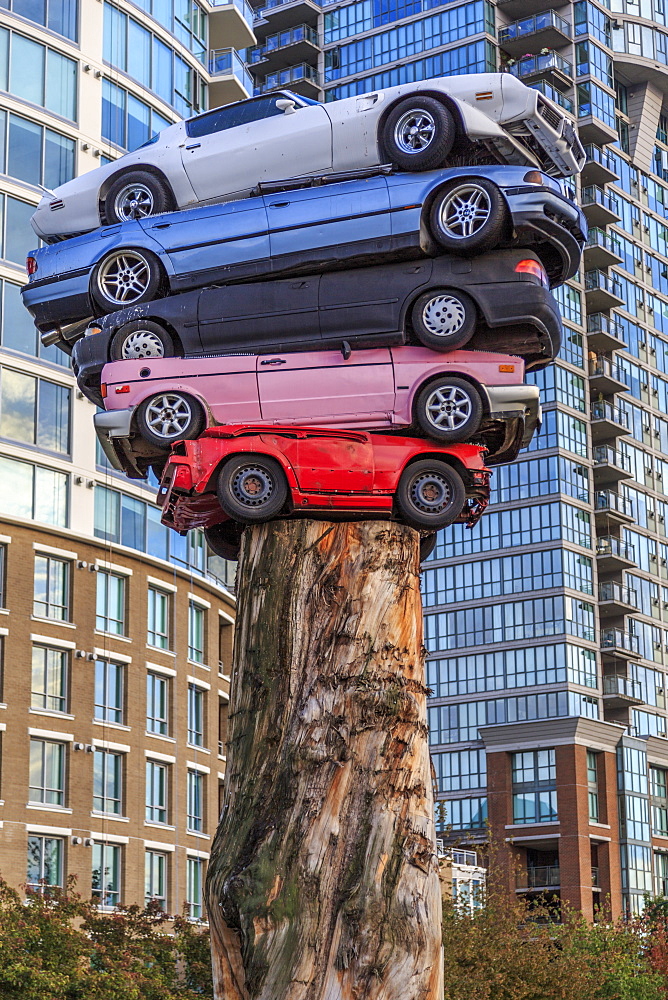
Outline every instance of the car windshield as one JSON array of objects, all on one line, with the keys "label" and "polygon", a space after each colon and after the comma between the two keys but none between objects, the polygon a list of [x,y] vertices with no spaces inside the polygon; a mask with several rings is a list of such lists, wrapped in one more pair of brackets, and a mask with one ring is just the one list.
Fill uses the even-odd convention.
[{"label": "car windshield", "polygon": [[286,99],[280,92],[273,95],[241,102],[223,107],[186,121],[186,129],[189,137],[200,137],[275,116],[284,114],[283,110],[277,106],[277,101]]}]

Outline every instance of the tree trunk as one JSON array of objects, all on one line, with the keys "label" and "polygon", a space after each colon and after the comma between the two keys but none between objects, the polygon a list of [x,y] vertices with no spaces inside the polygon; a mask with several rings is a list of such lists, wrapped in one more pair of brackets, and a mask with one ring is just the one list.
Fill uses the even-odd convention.
[{"label": "tree trunk", "polygon": [[376,521],[336,523],[296,520],[268,523],[245,531],[238,573],[238,603],[224,809],[212,851],[207,883],[216,1000],[442,1000],[441,901],[434,837],[433,798],[427,736],[417,533],[406,526]]}]

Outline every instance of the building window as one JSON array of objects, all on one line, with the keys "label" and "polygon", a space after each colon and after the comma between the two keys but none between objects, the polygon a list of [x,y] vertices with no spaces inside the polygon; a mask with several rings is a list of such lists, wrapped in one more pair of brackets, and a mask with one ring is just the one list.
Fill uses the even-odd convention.
[{"label": "building window", "polygon": [[146,764],[146,812],[145,817],[147,822],[167,824],[167,765],[148,760]]},{"label": "building window", "polygon": [[187,857],[187,876],[186,899],[189,909],[189,915],[191,919],[201,920],[203,915],[203,904],[202,895],[204,871],[204,864],[203,860],[197,858]]},{"label": "building window", "polygon": [[38,617],[55,619],[61,621],[70,621],[70,565],[68,561],[46,556],[37,555],[35,559],[34,574],[34,591],[33,614]]},{"label": "building window", "polygon": [[196,685],[189,684],[188,689],[188,712],[187,716],[188,732],[188,743],[194,746],[204,747],[204,691]]},{"label": "building window", "polygon": [[146,724],[148,732],[164,736],[168,735],[169,726],[168,721],[169,687],[169,682],[167,678],[148,672],[147,677],[147,720]]},{"label": "building window", "polygon": [[598,755],[593,751],[587,749],[587,768],[588,790],[588,798],[589,820],[592,822],[599,822],[599,804],[598,781]]},{"label": "building window", "polygon": [[28,375],[4,366],[1,370],[1,391],[0,436],[13,441],[37,446],[42,449],[68,455],[70,447],[70,413],[71,391],[68,387]]},{"label": "building window", "polygon": [[149,645],[162,649],[169,649],[169,615],[170,595],[149,585],[148,592],[148,630],[147,641]]},{"label": "building window", "polygon": [[65,748],[63,744],[39,739],[30,739],[30,775],[29,802],[60,806],[65,805]]},{"label": "building window", "polygon": [[663,768],[651,766],[650,772],[652,807],[652,831],[654,835],[668,837],[668,771]]},{"label": "building window", "polygon": [[31,707],[56,712],[67,712],[67,680],[68,654],[62,650],[37,646],[33,646],[32,653],[32,676]]},{"label": "building window", "polygon": [[78,22],[78,5],[77,0],[43,0],[37,3],[27,3],[23,0],[4,0],[2,6],[17,14],[45,27],[54,32],[76,42],[78,38],[77,26]]},{"label": "building window", "polygon": [[75,121],[77,114],[76,98],[78,65],[76,61],[21,34],[3,28],[0,32],[0,89],[32,104],[41,106],[65,118]]},{"label": "building window", "polygon": [[190,600],[189,605],[188,628],[188,658],[193,661],[199,663],[204,663],[204,629],[205,613],[204,608],[198,605],[194,602]]},{"label": "building window", "polygon": [[[131,93],[107,79],[104,79],[102,93],[102,137],[116,146],[131,150],[143,145],[149,139],[172,123]],[[186,110],[185,116],[189,115],[192,111]]]},{"label": "building window", "polygon": [[224,758],[226,754],[226,747],[228,736],[228,728],[229,700],[219,699],[218,726],[218,754]]},{"label": "building window", "polygon": [[102,906],[117,906],[120,900],[121,874],[121,849],[119,845],[95,842],[92,849],[92,895]]},{"label": "building window", "polygon": [[204,776],[200,773],[188,769],[187,780],[187,829],[190,831],[199,832],[203,832],[203,810],[204,788]]},{"label": "building window", "polygon": [[29,519],[61,527],[68,527],[68,504],[69,476],[51,469],[0,456],[0,480],[3,484],[3,488],[0,492],[0,514]]},{"label": "building window", "polygon": [[16,114],[0,111],[0,171],[34,186],[43,185],[51,190],[72,179],[75,174],[75,141],[61,134]]},{"label": "building window", "polygon": [[122,754],[101,750],[94,750],[94,782],[93,809],[99,812],[121,815],[122,781]]},{"label": "building window", "polygon": [[96,629],[114,634],[125,635],[125,577],[106,571],[100,570],[97,575]]},{"label": "building window", "polygon": [[7,547],[4,545],[0,545],[0,607],[5,608],[6,606],[6,578],[7,556]]},{"label": "building window", "polygon": [[28,835],[27,862],[27,885],[34,890],[42,891],[45,886],[63,887],[63,842],[62,838],[34,835]]},{"label": "building window", "polygon": [[512,754],[513,812],[513,823],[517,824],[550,822],[557,820],[556,766],[554,749],[522,752]]},{"label": "building window", "polygon": [[668,896],[668,854],[658,852],[654,854],[656,888],[655,889],[657,895],[665,897]]},{"label": "building window", "polygon": [[98,659],[95,664],[95,699],[94,716],[97,720],[119,724],[123,724],[123,706],[124,666],[107,660]]},{"label": "building window", "polygon": [[147,849],[145,856],[145,903],[147,904],[152,900],[158,902],[162,909],[166,909],[167,855]]}]

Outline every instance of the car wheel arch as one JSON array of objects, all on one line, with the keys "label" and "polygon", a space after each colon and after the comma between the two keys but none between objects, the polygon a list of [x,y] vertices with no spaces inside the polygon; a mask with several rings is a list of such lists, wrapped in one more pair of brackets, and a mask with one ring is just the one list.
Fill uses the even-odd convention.
[{"label": "car wheel arch", "polygon": [[386,120],[397,105],[408,98],[415,97],[429,97],[444,105],[453,116],[456,128],[455,143],[464,132],[463,118],[457,102],[450,96],[437,91],[427,90],[418,90],[411,93],[402,94],[392,101],[383,111],[378,120],[376,127],[376,138],[380,162],[386,162],[387,155],[382,142],[382,134]]},{"label": "car wheel arch", "polygon": [[[160,282],[161,298],[167,291],[171,291],[171,279],[162,256],[152,249],[141,246],[130,245],[126,246],[116,246],[111,249],[105,249],[90,268],[89,277],[89,298],[94,308],[94,316],[99,317],[112,314],[111,310],[105,312],[97,301],[93,290],[97,277],[99,269],[112,254],[122,252],[142,254],[152,259],[157,266]],[[120,307],[124,309],[130,308],[127,304]],[[142,316],[141,319],[148,319],[148,316]],[[150,299],[149,303],[158,299]]]},{"label": "car wheel arch", "polygon": [[105,200],[111,188],[123,175],[128,174],[136,170],[153,175],[166,188],[171,204],[171,210],[175,210],[178,206],[171,183],[163,171],[159,168],[152,164],[136,163],[130,167],[127,165],[105,178],[98,191],[98,212],[101,225],[113,224],[107,222],[104,210]]},{"label": "car wheel arch", "polygon": [[[228,462],[241,458],[251,459],[255,457],[265,457],[274,459],[281,467],[286,477],[290,491],[299,489],[296,471],[291,463],[280,449],[272,447],[265,443],[262,448],[247,452],[242,449],[233,452],[225,456],[216,466],[208,480],[207,485],[217,482],[218,477],[223,468]],[[288,503],[292,508],[292,496],[288,496]]]},{"label": "car wheel arch", "polygon": [[405,298],[401,308],[399,329],[404,332],[407,342],[419,346],[423,346],[411,322],[411,314],[416,303],[422,295],[440,290],[450,291],[455,294],[459,293],[471,299],[479,315],[484,315],[474,290],[476,286],[465,286],[461,288],[456,283],[456,275],[450,275],[442,282],[431,280],[427,283],[411,291]]},{"label": "car wheel arch", "polygon": [[[442,378],[456,378],[466,382],[477,392],[480,398],[483,410],[482,420],[488,419],[490,411],[490,402],[486,387],[479,381],[469,374],[458,371],[442,371],[428,376],[422,381],[413,387],[410,400],[410,411],[415,422],[416,418],[416,407],[417,399],[422,390]],[[420,454],[420,458],[425,457]],[[435,455],[433,457],[439,457]]]},{"label": "car wheel arch", "polygon": [[[445,187],[456,182],[460,183],[475,182],[481,179],[476,173],[470,173],[467,168],[463,168],[463,173],[447,177],[433,189],[429,193],[422,205],[420,224],[420,229],[426,233],[429,240],[435,244],[434,238],[431,234],[429,222],[432,206]],[[508,199],[503,189],[495,181],[486,178],[484,179],[496,187],[504,202],[509,217],[512,215]],[[440,255],[449,253],[441,248],[436,252]]]},{"label": "car wheel arch", "polygon": [[[146,314],[138,318],[138,321],[152,322],[161,327],[171,338],[175,351],[175,356],[178,356],[179,351],[183,357],[185,354],[185,349],[180,336],[174,327],[166,320],[163,317]],[[134,320],[127,319],[110,328],[108,351],[109,360],[112,361],[110,354],[111,344],[117,333]]]},{"label": "car wheel arch", "polygon": [[200,394],[189,386],[183,387],[176,382],[170,385],[168,389],[153,389],[142,396],[142,398],[133,404],[133,410],[131,420],[131,428],[134,433],[140,433],[137,421],[137,417],[139,409],[143,403],[153,395],[156,395],[162,392],[178,392],[193,398],[200,406],[204,414],[205,422],[205,430],[210,428],[216,425],[208,403]]},{"label": "car wheel arch", "polygon": [[435,451],[433,452],[426,451],[415,455],[407,462],[401,470],[400,475],[413,465],[424,460],[434,460],[442,462],[448,465],[460,475],[465,486],[469,483],[470,473],[464,462],[454,454]]}]

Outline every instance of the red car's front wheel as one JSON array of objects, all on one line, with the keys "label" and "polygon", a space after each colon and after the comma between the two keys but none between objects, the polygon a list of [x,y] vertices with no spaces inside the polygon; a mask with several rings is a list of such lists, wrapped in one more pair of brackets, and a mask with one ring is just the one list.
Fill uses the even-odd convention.
[{"label": "red car's front wheel", "polygon": [[408,466],[402,474],[395,495],[395,502],[402,521],[415,528],[436,530],[453,523],[461,514],[466,498],[465,486],[459,473],[446,463],[435,459],[424,459]]},{"label": "red car's front wheel", "polygon": [[271,457],[260,455],[243,455],[232,458],[225,463],[219,475],[217,487],[217,493],[222,509],[233,520],[242,524],[260,523],[272,520],[282,511],[288,498],[289,488],[285,474],[279,463]]}]

